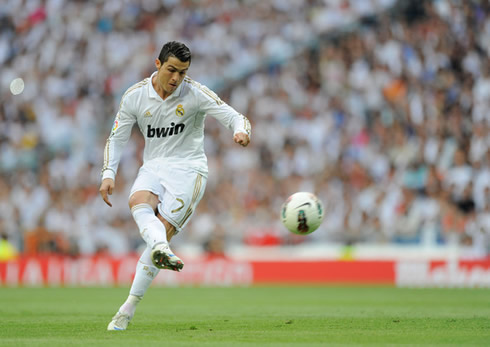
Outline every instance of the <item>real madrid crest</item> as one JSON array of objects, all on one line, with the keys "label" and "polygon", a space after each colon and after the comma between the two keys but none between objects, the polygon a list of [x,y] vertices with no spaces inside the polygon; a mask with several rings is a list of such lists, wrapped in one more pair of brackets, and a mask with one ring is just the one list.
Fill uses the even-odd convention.
[{"label": "real madrid crest", "polygon": [[175,112],[178,117],[183,117],[185,113],[184,109],[182,104],[179,104],[177,107]]}]

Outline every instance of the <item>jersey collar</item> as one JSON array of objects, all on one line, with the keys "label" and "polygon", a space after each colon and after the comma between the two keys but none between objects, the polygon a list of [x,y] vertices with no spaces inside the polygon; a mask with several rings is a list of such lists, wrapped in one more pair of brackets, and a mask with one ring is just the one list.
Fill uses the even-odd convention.
[{"label": "jersey collar", "polygon": [[164,101],[168,100],[168,99],[176,96],[180,96],[182,88],[183,82],[178,86],[178,87],[167,99],[163,100],[162,99],[158,94],[154,88],[153,85],[152,81],[153,77],[157,72],[156,70],[150,77],[150,81],[148,90],[148,94],[150,98],[158,99],[162,101]]}]

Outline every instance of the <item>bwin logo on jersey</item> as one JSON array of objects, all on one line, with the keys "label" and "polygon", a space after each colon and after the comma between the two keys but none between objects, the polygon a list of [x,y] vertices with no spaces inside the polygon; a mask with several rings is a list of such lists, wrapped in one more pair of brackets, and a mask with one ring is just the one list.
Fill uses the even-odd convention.
[{"label": "bwin logo on jersey", "polygon": [[169,127],[157,128],[152,128],[151,125],[148,125],[147,130],[147,137],[150,138],[156,137],[158,138],[170,136],[179,134],[180,133],[184,130],[185,126],[182,122],[176,125],[173,121]]}]

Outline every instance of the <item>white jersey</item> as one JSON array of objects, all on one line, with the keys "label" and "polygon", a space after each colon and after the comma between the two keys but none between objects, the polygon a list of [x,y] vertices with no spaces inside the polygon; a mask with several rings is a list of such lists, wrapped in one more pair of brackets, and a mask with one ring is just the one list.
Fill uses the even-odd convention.
[{"label": "white jersey", "polygon": [[183,166],[196,171],[206,176],[208,171],[207,160],[204,151],[204,122],[207,115],[212,116],[235,133],[242,132],[251,135],[251,127],[247,118],[222,101],[217,95],[205,86],[198,83],[186,76],[183,81],[175,91],[164,100],[156,92],[151,81],[156,72],[152,76],[130,87],[123,96],[114,123],[111,133],[106,143],[104,154],[104,165],[102,171],[102,179],[115,177],[123,148],[130,138],[132,127],[136,122],[145,140],[144,155],[143,159],[145,163],[151,160],[157,159],[169,165]]}]

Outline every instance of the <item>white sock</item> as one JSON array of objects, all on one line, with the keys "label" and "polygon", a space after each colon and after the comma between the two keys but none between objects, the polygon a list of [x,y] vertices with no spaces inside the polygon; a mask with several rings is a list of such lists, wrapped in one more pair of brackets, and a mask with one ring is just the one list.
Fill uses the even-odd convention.
[{"label": "white sock", "polygon": [[153,279],[156,277],[159,272],[159,269],[152,265],[147,264],[152,264],[150,256],[151,252],[151,248],[147,247],[141,256],[138,262],[136,267],[136,271],[130,291],[130,295],[138,296],[142,298],[151,284]]},{"label": "white sock", "polygon": [[150,248],[153,248],[155,244],[163,243],[167,243],[166,231],[165,227],[155,214],[155,212],[149,204],[142,203],[144,204],[138,204],[132,207],[131,211],[134,219],[139,229],[140,233],[142,237]]},{"label": "white sock", "polygon": [[124,304],[120,307],[119,311],[127,314],[131,317],[133,317],[137,305],[141,300],[154,279],[160,270],[152,265],[148,265],[144,263],[151,263],[150,255],[151,253],[151,248],[147,247],[141,256],[137,264],[135,276],[130,290],[130,294]]},{"label": "white sock", "polygon": [[130,294],[124,304],[119,308],[119,312],[128,314],[131,317],[133,317],[136,309],[136,307],[139,302],[142,298],[137,296],[133,295]]}]

